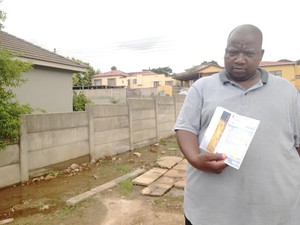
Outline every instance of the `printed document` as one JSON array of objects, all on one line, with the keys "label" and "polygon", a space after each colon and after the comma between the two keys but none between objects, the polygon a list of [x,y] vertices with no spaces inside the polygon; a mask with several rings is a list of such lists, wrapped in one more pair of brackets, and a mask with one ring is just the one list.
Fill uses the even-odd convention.
[{"label": "printed document", "polygon": [[226,158],[225,163],[234,168],[239,169],[250,144],[259,125],[260,121],[255,119],[239,115],[226,109],[221,107],[217,107],[209,125],[202,140],[199,148],[212,153],[223,153],[227,155],[227,160]]}]

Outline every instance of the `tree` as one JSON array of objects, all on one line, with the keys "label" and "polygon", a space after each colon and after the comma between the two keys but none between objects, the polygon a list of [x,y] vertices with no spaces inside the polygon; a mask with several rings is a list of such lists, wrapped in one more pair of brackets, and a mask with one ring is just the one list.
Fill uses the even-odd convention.
[{"label": "tree", "polygon": [[20,124],[21,126],[20,114],[27,114],[33,112],[32,108],[28,105],[22,105],[17,101],[16,96],[10,88],[18,87],[26,81],[22,76],[22,73],[29,71],[31,68],[31,64],[16,59],[16,55],[15,55],[4,49],[0,49],[0,150],[5,148],[6,145],[12,143],[17,143],[20,133]]},{"label": "tree", "polygon": [[82,61],[78,59],[73,58],[70,60],[72,60],[79,63],[83,64],[88,67],[86,68],[88,69],[87,72],[83,73],[74,73],[72,77],[73,85],[74,86],[91,86],[92,84],[91,77],[96,74],[96,73],[94,69],[89,63],[85,62]]},{"label": "tree", "polygon": [[195,73],[200,69],[207,65],[214,65],[219,66],[217,62],[213,60],[209,61],[203,61],[200,65],[194,66],[190,67],[192,68],[186,69],[185,68],[185,73],[189,73],[190,74]]},{"label": "tree", "polygon": [[111,68],[112,72],[113,70],[117,70],[117,67],[116,66],[112,66]]},{"label": "tree", "polygon": [[159,74],[165,74],[166,76],[170,76],[174,75],[172,73],[172,69],[169,67],[161,67],[157,68],[154,68],[149,71],[152,71]]},{"label": "tree", "polygon": [[[3,24],[6,19],[6,13],[1,10],[0,11],[0,29],[1,31],[4,27],[4,24]],[[2,3],[2,0],[0,0],[0,3]]]},{"label": "tree", "polygon": [[218,67],[218,63],[216,61],[212,60],[210,61],[204,61],[200,64],[201,66],[205,65],[214,64],[212,65],[217,65]]}]

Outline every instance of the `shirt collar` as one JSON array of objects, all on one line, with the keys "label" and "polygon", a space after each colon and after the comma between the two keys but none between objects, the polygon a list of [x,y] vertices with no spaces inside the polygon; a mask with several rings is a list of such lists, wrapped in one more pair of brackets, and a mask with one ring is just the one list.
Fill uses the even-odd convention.
[{"label": "shirt collar", "polygon": [[[220,79],[223,84],[229,83],[232,81],[229,78],[229,76],[225,69],[223,70],[219,73],[219,75]],[[267,84],[268,79],[268,75],[269,76],[267,71],[261,68],[258,68],[259,72],[260,70],[261,76],[261,81],[264,85]]]}]

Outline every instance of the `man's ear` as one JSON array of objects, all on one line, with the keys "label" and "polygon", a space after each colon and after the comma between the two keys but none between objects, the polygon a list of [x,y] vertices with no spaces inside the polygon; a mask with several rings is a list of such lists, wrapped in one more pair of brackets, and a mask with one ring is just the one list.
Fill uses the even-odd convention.
[{"label": "man's ear", "polygon": [[261,49],[260,60],[262,60],[265,50],[263,49]]}]

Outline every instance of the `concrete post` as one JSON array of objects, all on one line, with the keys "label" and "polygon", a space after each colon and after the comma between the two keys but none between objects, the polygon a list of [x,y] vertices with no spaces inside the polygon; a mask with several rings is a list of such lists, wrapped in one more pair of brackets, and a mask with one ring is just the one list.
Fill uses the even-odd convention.
[{"label": "concrete post", "polygon": [[93,161],[91,160],[96,159],[95,148],[94,138],[95,134],[94,127],[94,121],[93,123],[94,118],[93,109],[93,105],[91,104],[87,104],[85,108],[88,116],[88,127],[89,147],[90,161]]},{"label": "concrete post", "polygon": [[131,152],[133,149],[134,151],[133,140],[133,123],[132,112],[132,108],[130,102],[130,100],[125,101],[127,102],[128,110],[129,130],[129,144]]},{"label": "concrete post", "polygon": [[155,114],[155,121],[156,125],[155,123],[156,129],[156,142],[159,142],[159,129],[158,125],[159,127],[158,120],[158,109],[159,105],[158,104],[159,96],[157,96],[154,98]]},{"label": "concrete post", "polygon": [[175,122],[177,119],[177,114],[178,116],[177,108],[178,100],[177,99],[177,95],[175,95],[173,96],[174,104],[174,108],[175,116],[174,114],[175,118]]},{"label": "concrete post", "polygon": [[22,123],[20,127],[20,133],[21,131],[20,140],[20,180],[22,183],[28,181],[29,179],[29,162],[28,143],[28,139],[27,126],[26,115],[21,115],[20,118]]}]

